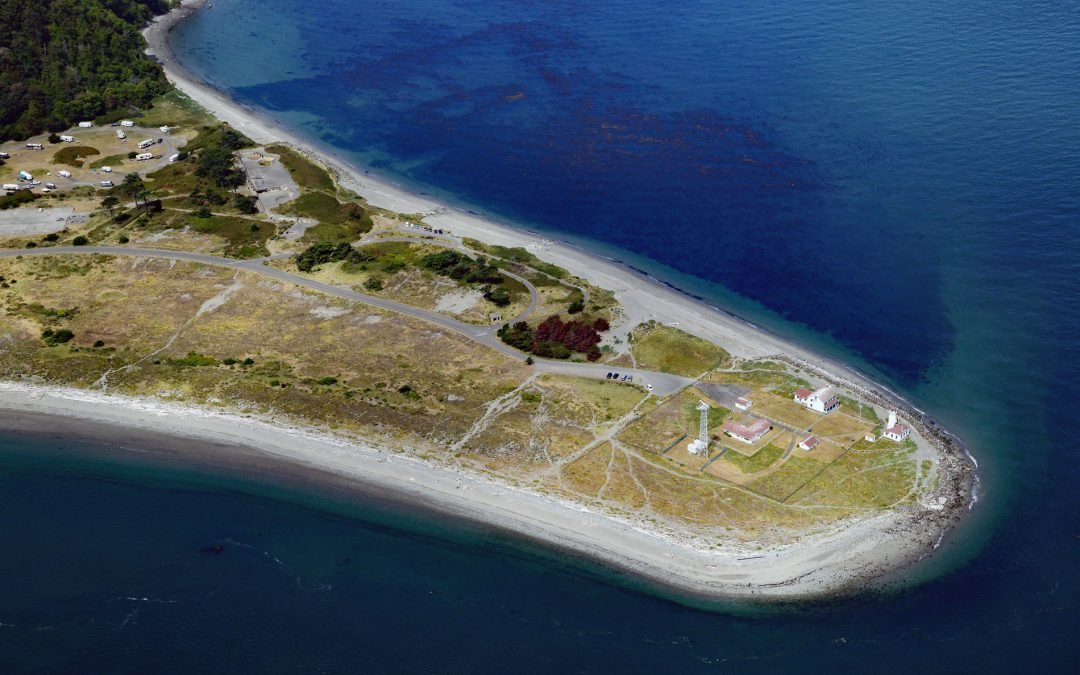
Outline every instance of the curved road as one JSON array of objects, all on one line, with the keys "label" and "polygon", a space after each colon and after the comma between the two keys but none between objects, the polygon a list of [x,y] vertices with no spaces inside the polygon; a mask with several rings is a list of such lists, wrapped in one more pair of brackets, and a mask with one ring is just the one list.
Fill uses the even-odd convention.
[{"label": "curved road", "polygon": [[[239,260],[195,252],[118,246],[62,246],[44,248],[0,250],[0,258],[30,256],[98,254],[169,259],[251,271],[319,292],[378,307],[437,325],[489,347],[511,358],[524,361],[526,355],[504,343],[495,336],[492,329],[474,326],[441,314],[317,281],[272,267],[266,258]],[[619,374],[633,376],[635,384],[652,385],[656,394],[663,396],[673,393],[693,382],[691,378],[632,368],[614,368],[601,364],[583,363],[535,358],[534,368],[539,372],[604,379],[607,373],[618,370]]]}]

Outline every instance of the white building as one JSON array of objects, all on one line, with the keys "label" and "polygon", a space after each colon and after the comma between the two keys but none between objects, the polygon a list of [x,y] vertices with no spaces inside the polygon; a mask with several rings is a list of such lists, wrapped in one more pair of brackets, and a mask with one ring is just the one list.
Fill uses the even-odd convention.
[{"label": "white building", "polygon": [[824,387],[812,392],[807,389],[801,388],[796,391],[794,397],[795,402],[803,405],[812,410],[825,414],[830,413],[840,406],[840,402],[838,396],[828,387]]},{"label": "white building", "polygon": [[890,440],[897,442],[901,442],[907,439],[910,435],[910,428],[899,422],[895,411],[890,411],[887,424],[882,436]]},{"label": "white building", "polygon": [[767,433],[772,428],[767,420],[761,419],[756,419],[749,424],[744,425],[731,421],[725,422],[723,429],[731,436],[745,443],[750,444],[754,443]]},{"label": "white building", "polygon": [[814,435],[809,435],[800,441],[798,445],[800,449],[807,451],[811,450],[817,446],[819,442]]},{"label": "white building", "polygon": [[740,410],[747,410],[752,407],[753,403],[750,399],[743,397],[738,397],[735,402],[735,407]]}]

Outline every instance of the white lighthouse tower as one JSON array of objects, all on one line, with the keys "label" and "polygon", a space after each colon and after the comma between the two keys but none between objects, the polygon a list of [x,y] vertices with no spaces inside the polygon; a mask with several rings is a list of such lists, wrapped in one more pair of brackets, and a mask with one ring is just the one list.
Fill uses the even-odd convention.
[{"label": "white lighthouse tower", "polygon": [[688,450],[690,453],[696,455],[703,454],[707,456],[708,450],[708,414],[710,407],[705,401],[699,400],[699,405],[696,409],[700,412],[699,431],[699,437],[690,443]]}]

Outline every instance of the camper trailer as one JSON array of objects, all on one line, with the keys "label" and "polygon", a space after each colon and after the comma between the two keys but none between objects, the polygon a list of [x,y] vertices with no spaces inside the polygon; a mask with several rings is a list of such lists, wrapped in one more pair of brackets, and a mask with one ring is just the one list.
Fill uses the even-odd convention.
[{"label": "camper trailer", "polygon": [[60,170],[57,174],[65,178],[70,178],[72,174],[68,171],[64,170]]},{"label": "camper trailer", "polygon": [[25,171],[18,171],[18,179],[25,181],[33,181],[33,176],[29,172]]},{"label": "camper trailer", "polygon": [[158,129],[163,133],[169,133],[169,127],[167,126],[162,126]]},{"label": "camper trailer", "polygon": [[134,122],[129,120],[122,120],[119,124],[123,127],[127,127],[129,128],[134,126]]},{"label": "camper trailer", "polygon": [[42,144],[38,143],[26,143],[26,147],[31,150],[42,150],[43,148]]},{"label": "camper trailer", "polygon": [[100,186],[103,188],[110,188],[114,186],[114,185],[113,181],[109,180],[104,180],[100,182]]},{"label": "camper trailer", "polygon": [[146,139],[139,142],[138,146],[141,150],[151,146],[155,144],[155,141],[152,139]]},{"label": "camper trailer", "polygon": [[83,128],[92,128],[93,124],[92,122],[88,121],[78,122],[78,127]]},{"label": "camper trailer", "polygon": [[169,161],[170,163],[178,161],[179,157],[179,153],[175,153],[169,157]]},{"label": "camper trailer", "polygon": [[111,173],[113,170],[111,166],[103,166],[102,168],[101,166],[101,171],[107,173]]},{"label": "camper trailer", "polygon": [[21,187],[17,184],[6,183],[8,184],[3,184],[3,189],[6,191],[18,191]]},{"label": "camper trailer", "polygon": [[117,128],[116,133],[118,139],[122,140],[126,139],[126,134],[122,129],[118,129]]},{"label": "camper trailer", "polygon": [[143,161],[153,159],[153,153],[140,153],[135,156],[135,161]]},{"label": "camper trailer", "polygon": [[68,135],[62,135],[59,137],[62,142],[68,143],[75,142],[75,137]]}]

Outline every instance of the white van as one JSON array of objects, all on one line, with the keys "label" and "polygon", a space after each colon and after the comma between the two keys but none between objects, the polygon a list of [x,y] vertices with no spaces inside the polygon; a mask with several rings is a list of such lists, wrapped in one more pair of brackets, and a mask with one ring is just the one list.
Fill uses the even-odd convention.
[{"label": "white van", "polygon": [[112,171],[112,167],[110,166],[105,166],[101,167],[101,170],[106,173],[111,173]]},{"label": "white van", "polygon": [[114,186],[114,185],[113,181],[109,180],[104,180],[100,182],[100,186],[103,188],[110,188]]},{"label": "white van", "polygon": [[64,170],[60,170],[57,174],[65,178],[70,178],[72,174],[68,171]]}]

